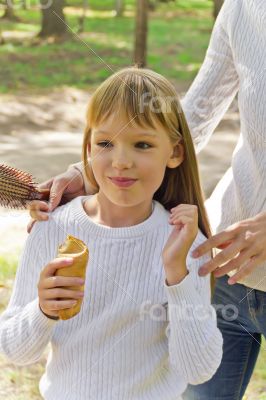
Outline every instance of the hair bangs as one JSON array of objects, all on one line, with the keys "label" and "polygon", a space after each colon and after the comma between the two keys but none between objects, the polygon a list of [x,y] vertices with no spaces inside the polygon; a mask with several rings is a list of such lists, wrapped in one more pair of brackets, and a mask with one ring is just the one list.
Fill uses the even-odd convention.
[{"label": "hair bangs", "polygon": [[91,128],[98,126],[112,115],[124,118],[131,123],[143,127],[151,127],[155,129],[158,124],[169,129],[169,133],[176,137],[178,130],[178,120],[176,117],[176,107],[175,102],[171,100],[170,111],[165,99],[169,91],[169,82],[167,85],[167,90],[165,90],[164,83],[157,80],[157,85],[154,84],[154,73],[150,76],[143,74],[141,70],[134,68],[129,68],[126,70],[122,70],[108,78],[95,92],[92,97],[89,104],[87,117],[87,121]]}]

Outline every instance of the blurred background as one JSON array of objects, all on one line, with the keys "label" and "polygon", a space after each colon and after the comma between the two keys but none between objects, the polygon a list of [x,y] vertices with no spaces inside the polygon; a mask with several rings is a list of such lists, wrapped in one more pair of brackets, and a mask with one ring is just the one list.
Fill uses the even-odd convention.
[{"label": "blurred background", "polygon": [[[89,96],[102,81],[119,68],[134,64],[151,68],[167,77],[175,86],[182,98],[201,66],[207,48],[212,28],[223,1],[217,0],[0,0],[0,162],[25,170],[33,174],[37,182],[41,182],[65,170],[69,164],[80,160],[82,137],[85,121],[85,112]],[[207,197],[230,164],[231,156],[239,134],[239,119],[236,99],[204,150],[199,154],[199,160],[203,186]],[[26,227],[29,217],[27,213],[0,209],[0,313],[4,310],[10,297],[18,259],[27,236]],[[46,353],[40,363],[27,367],[16,367],[8,363],[0,356],[0,400],[7,396],[12,400],[41,399],[38,389],[38,382],[44,369]],[[266,345],[263,341],[260,357],[246,395],[245,400],[266,400]]]}]

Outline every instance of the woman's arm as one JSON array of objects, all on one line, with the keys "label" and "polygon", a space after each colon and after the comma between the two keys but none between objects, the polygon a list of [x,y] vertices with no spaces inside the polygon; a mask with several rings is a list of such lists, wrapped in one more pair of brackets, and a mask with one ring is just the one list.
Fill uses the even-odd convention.
[{"label": "woman's arm", "polygon": [[[204,260],[200,260],[197,264],[189,257],[188,269],[189,273],[178,285],[168,286],[165,281],[165,288],[168,300],[169,323],[166,330],[166,334],[169,342],[169,353],[170,363],[184,378],[190,384],[195,385],[200,384],[208,380],[213,376],[220,364],[222,357],[222,336],[217,326],[215,309],[211,306],[210,299],[210,274],[206,277],[202,278],[198,276],[198,270],[201,263],[210,259],[210,255],[205,255]],[[196,240],[195,245],[199,244],[200,240]]]},{"label": "woman's arm", "polygon": [[88,180],[85,175],[85,172],[83,166],[83,162],[78,162],[80,163],[73,164],[69,166],[68,171],[74,168],[75,169],[79,171],[82,176],[84,184],[84,188],[85,194],[93,194],[95,193],[95,189],[92,187],[88,181]]},{"label": "woman's arm", "polygon": [[22,256],[18,266],[12,294],[7,308],[0,318],[0,353],[4,354],[9,361],[18,365],[26,365],[38,361],[51,338],[56,321],[48,318],[42,313],[39,307],[39,303],[37,286],[41,269],[47,262],[47,256],[44,250],[44,229],[40,230],[42,224],[37,224],[32,231],[26,242]]},{"label": "woman's arm", "polygon": [[36,220],[41,221],[45,221],[49,219],[49,211],[53,211],[58,205],[63,204],[77,197],[82,195],[95,193],[95,189],[90,186],[83,172],[82,162],[76,164],[70,165],[67,171],[50,179],[39,186],[42,189],[50,189],[50,194],[49,203],[37,200],[30,203],[29,208],[32,219],[29,223],[27,229],[29,234]]},{"label": "woman's arm", "polygon": [[205,59],[194,81],[182,102],[183,109],[186,116],[197,151],[200,151],[207,143],[214,130],[224,115],[236,94],[239,87],[239,81],[234,60],[233,48],[231,48],[228,30],[228,25],[237,11],[238,1],[226,0],[219,14],[214,27]]}]

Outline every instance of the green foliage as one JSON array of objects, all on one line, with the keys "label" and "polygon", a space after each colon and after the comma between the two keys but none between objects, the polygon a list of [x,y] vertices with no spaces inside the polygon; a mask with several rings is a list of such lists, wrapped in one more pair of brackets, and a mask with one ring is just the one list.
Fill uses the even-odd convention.
[{"label": "green foliage", "polygon": [[18,261],[18,257],[16,256],[11,256],[11,255],[7,257],[1,256],[0,257],[0,285],[2,285],[8,280],[13,280],[15,276],[16,272],[17,265]]},{"label": "green foliage", "polygon": [[[132,64],[135,22],[134,14],[129,14],[122,18],[116,18],[113,13],[96,11],[89,14],[85,21],[85,29],[80,41],[78,38],[58,44],[49,44],[45,43],[33,45],[31,39],[26,39],[21,43],[8,41],[0,47],[0,92],[46,89],[68,85],[91,90],[109,75],[111,71]],[[181,86],[187,85],[195,76],[203,59],[208,43],[213,21],[211,14],[212,10],[208,0],[179,0],[168,4],[162,4],[155,14],[151,14],[149,27],[148,56],[148,66],[165,75]],[[18,13],[21,20],[19,23],[2,22],[2,31],[20,32],[26,36],[31,31],[33,35],[38,32],[40,21],[40,13],[37,9],[22,10]],[[65,8],[67,22],[75,34],[78,30],[78,15],[71,9]],[[115,2],[106,0],[100,3],[102,7],[113,6]],[[134,1],[126,1],[127,9],[134,5]],[[99,3],[91,1],[91,6],[96,7]],[[198,8],[194,8],[197,3]]]}]

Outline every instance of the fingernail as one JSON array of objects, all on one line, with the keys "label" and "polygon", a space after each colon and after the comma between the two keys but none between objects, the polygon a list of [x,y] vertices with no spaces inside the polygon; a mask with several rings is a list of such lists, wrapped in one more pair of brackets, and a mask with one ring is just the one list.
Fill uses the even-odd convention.
[{"label": "fingernail", "polygon": [[78,282],[78,284],[82,285],[83,283],[84,285],[85,281],[84,279],[80,279],[76,282]]},{"label": "fingernail", "polygon": [[192,252],[192,256],[196,258],[199,256],[199,252],[195,250]]},{"label": "fingernail", "polygon": [[68,264],[72,264],[73,262],[73,258],[65,258],[65,262]]},{"label": "fingernail", "polygon": [[235,284],[236,282],[232,279],[231,278],[228,280],[228,284],[231,285]]}]

